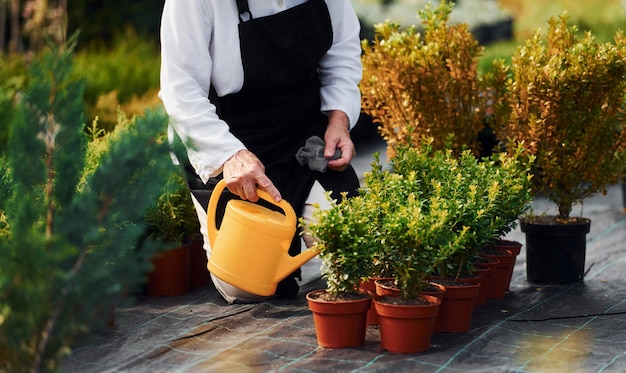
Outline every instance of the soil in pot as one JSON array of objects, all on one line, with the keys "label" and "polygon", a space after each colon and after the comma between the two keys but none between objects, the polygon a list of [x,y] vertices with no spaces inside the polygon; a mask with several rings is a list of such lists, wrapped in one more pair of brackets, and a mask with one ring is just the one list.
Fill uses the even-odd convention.
[{"label": "soil in pot", "polygon": [[[375,281],[376,291],[376,295],[381,296],[389,296],[396,297],[400,296],[400,291],[395,284],[394,279],[390,278],[386,278],[384,279],[380,279]],[[433,296],[437,298],[442,299],[445,291],[445,287],[437,282],[426,281],[425,288],[421,294]]]},{"label": "soil in pot", "polygon": [[523,244],[519,242],[510,240],[502,239],[500,239],[495,242],[492,244],[486,246],[491,247],[506,253],[508,249],[509,250],[515,255],[519,255],[521,251]]},{"label": "soil in pot", "polygon": [[436,282],[428,282],[428,284],[424,291],[420,294],[433,296],[441,300],[445,299],[444,298],[446,289],[445,286]]},{"label": "soil in pot", "polygon": [[364,293],[354,294],[353,298],[338,300],[329,297],[325,290],[315,290],[306,295],[309,309],[313,314],[317,342],[320,347],[331,348],[345,348],[362,346],[365,342],[365,338],[367,327],[366,322],[368,309],[370,308],[372,299],[371,295]]},{"label": "soil in pot", "polygon": [[377,296],[387,296],[396,297],[400,295],[400,291],[397,287],[393,278],[386,278],[384,279],[380,279],[375,281],[375,285],[376,289],[375,291]]}]

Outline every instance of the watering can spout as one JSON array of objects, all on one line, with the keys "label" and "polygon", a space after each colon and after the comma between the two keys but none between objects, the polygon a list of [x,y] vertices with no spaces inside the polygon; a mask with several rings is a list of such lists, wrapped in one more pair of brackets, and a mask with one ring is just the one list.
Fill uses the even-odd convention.
[{"label": "watering can spout", "polygon": [[288,276],[307,262],[316,256],[320,252],[314,248],[310,248],[295,256],[291,256],[287,253],[279,263],[276,274],[275,282],[279,282]]}]

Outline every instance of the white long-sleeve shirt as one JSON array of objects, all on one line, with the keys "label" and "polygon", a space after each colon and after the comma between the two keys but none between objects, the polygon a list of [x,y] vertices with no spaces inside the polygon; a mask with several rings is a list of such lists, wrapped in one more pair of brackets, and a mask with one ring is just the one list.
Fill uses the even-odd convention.
[{"label": "white long-sleeve shirt", "polygon": [[[219,96],[238,92],[243,86],[243,72],[238,33],[239,16],[235,0],[166,0],[162,16],[161,33],[161,87],[159,95],[170,118],[171,125],[184,142],[191,145],[188,154],[190,162],[203,181],[219,173],[224,163],[234,154],[245,147],[237,138],[230,133],[228,125],[217,116],[215,107],[208,99],[210,87],[214,87]],[[358,85],[362,77],[361,50],[359,36],[360,25],[349,0],[325,0],[329,10],[333,31],[333,42],[329,51],[322,59],[319,66],[321,86],[321,111],[340,110],[348,115],[351,128],[356,124],[361,106]],[[248,0],[251,14],[256,18],[274,14],[305,2],[307,0]]]}]

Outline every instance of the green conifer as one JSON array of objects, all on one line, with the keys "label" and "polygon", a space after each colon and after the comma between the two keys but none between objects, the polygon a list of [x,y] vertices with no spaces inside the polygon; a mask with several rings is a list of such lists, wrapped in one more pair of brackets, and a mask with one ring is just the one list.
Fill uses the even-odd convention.
[{"label": "green conifer", "polygon": [[0,162],[1,179],[0,184],[0,371],[58,371],[61,358],[69,353],[76,338],[93,329],[104,325],[109,310],[122,299],[124,294],[132,293],[141,283],[157,246],[139,243],[146,230],[144,216],[159,194],[171,168],[167,143],[163,137],[168,117],[161,111],[151,111],[120,126],[116,135],[107,137],[107,150],[97,153],[97,159],[87,159],[88,138],[83,119],[83,82],[72,77],[72,47],[52,49],[35,60],[30,70],[29,86],[18,98],[12,113],[6,155]]}]

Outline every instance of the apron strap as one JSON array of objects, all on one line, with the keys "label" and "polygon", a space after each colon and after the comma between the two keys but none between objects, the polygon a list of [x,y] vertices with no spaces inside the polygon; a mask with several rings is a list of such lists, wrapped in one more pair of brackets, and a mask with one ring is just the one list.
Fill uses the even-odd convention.
[{"label": "apron strap", "polygon": [[238,9],[240,22],[243,23],[248,21],[252,19],[252,15],[249,9],[248,1],[246,0],[236,0],[237,6]]}]

